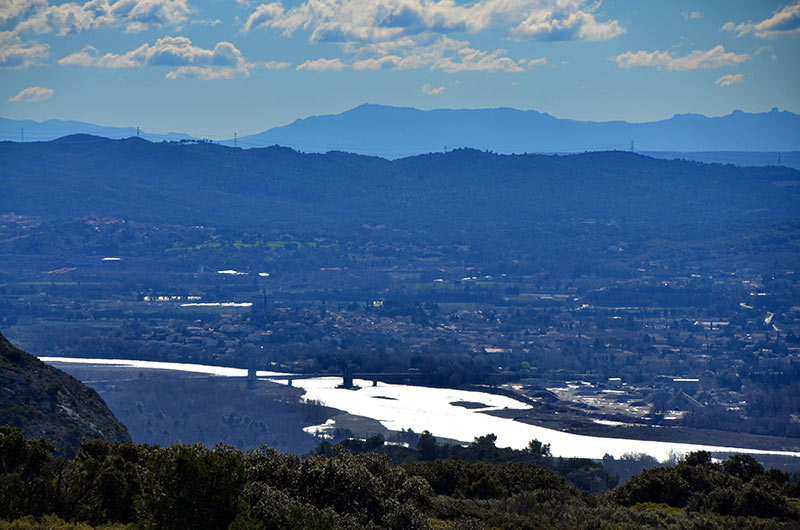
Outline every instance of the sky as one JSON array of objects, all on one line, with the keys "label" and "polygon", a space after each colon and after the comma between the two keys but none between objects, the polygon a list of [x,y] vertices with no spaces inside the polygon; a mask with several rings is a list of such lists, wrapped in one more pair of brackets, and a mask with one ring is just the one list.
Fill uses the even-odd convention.
[{"label": "sky", "polygon": [[367,102],[424,109],[508,107],[544,111],[562,119],[652,121],[687,112],[719,117],[732,111],[765,112],[774,107],[800,114],[800,2],[646,0],[608,1],[584,0],[286,0],[97,0],[62,2],[55,0],[0,0],[0,116],[13,119],[72,119],[110,126],[138,126],[149,132],[180,132],[217,139],[260,132],[307,116],[339,113]]}]

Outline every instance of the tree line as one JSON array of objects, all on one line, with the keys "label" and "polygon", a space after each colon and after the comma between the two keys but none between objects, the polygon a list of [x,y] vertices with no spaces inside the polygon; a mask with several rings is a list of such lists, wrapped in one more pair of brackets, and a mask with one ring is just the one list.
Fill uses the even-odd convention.
[{"label": "tree line", "polygon": [[[749,455],[735,455],[718,464],[706,452],[691,453],[676,465],[648,469],[601,496],[582,490],[548,467],[530,463],[476,459],[440,458],[437,442],[429,433],[420,437],[415,451],[420,453],[418,461],[394,466],[387,455],[359,448],[354,455],[345,444],[323,448],[303,458],[264,447],[244,453],[224,444],[212,449],[199,445],[148,446],[130,443],[110,444],[100,440],[85,442],[73,459],[52,458],[53,445],[43,439],[27,440],[18,428],[0,427],[0,529],[58,528],[62,529],[123,528],[264,530],[275,528],[298,529],[413,529],[548,528],[791,528],[800,523],[800,484],[781,471],[766,470]],[[470,444],[473,451],[491,457],[495,438],[487,434]],[[527,452],[532,459],[549,459],[549,447],[532,443]]]}]

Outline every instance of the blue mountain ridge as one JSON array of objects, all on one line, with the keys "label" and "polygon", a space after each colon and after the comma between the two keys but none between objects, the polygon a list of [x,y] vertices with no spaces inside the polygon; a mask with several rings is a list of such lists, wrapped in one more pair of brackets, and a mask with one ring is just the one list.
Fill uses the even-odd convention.
[{"label": "blue mountain ridge", "polygon": [[120,139],[138,136],[137,132],[143,138],[153,141],[172,141],[193,138],[188,134],[172,132],[166,134],[162,134],[137,131],[137,127],[110,127],[72,120],[62,120],[52,119],[41,122],[30,120],[15,120],[0,118],[0,141],[23,141],[27,142],[40,141],[48,141],[75,134],[88,134],[113,139]]},{"label": "blue mountain ridge", "polygon": [[[577,152],[632,149],[659,158],[684,158],[706,162],[731,163],[737,165],[775,165],[780,152],[782,165],[800,168],[800,115],[774,108],[770,112],[750,113],[737,110],[722,117],[709,117],[698,114],[678,114],[668,119],[642,123],[619,121],[596,122],[562,119],[539,111],[507,108],[479,109],[441,109],[427,110],[371,104],[364,104],[342,113],[308,117],[260,133],[237,138],[235,145],[245,148],[281,145],[305,152],[343,151],[392,159],[462,147],[505,153],[573,153]],[[73,134],[89,134],[111,138],[127,138],[138,134],[135,127],[107,127],[76,121],[50,120],[44,122],[0,119],[0,140],[20,141],[24,132],[24,141],[46,141]],[[193,140],[191,135],[180,133],[159,134],[140,132],[140,136],[151,141]],[[233,138],[217,142],[223,145],[234,146]]]},{"label": "blue mountain ridge", "polygon": [[723,117],[708,117],[696,114],[680,114],[665,120],[642,123],[632,123],[621,121],[596,122],[561,119],[545,113],[507,108],[485,109],[438,109],[425,111],[416,109],[366,104],[340,114],[310,117],[257,134],[240,138],[238,142],[241,147],[260,147],[277,144],[308,152],[321,152],[337,150],[394,158],[444,150],[448,148],[469,147],[501,153],[563,153],[604,150],[629,150],[633,141],[634,150],[652,152],[751,151],[783,152],[800,150],[800,115],[775,109],[766,113],[748,113],[737,110]]}]

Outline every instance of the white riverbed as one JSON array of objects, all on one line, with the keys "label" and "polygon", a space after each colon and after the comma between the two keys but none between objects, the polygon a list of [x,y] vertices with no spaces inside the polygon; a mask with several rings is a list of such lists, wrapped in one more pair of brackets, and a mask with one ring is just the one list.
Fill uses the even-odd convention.
[{"label": "white riverbed", "polygon": [[[661,460],[669,458],[671,454],[702,450],[721,452],[744,452],[754,454],[778,454],[800,458],[800,452],[756,450],[752,449],[577,435],[484,414],[480,411],[504,409],[528,409],[529,405],[508,397],[480,392],[380,383],[374,388],[372,381],[358,380],[353,381],[362,388],[351,390],[337,388],[342,378],[327,377],[294,380],[293,385],[306,391],[304,398],[356,415],[374,418],[390,430],[413,429],[416,433],[427,429],[437,436],[468,442],[479,436],[494,432],[499,447],[525,448],[533,438],[550,444],[554,456],[593,458],[597,459],[608,453],[618,458],[626,453],[645,453]],[[39,357],[43,361],[50,364],[72,363],[180,371],[230,377],[245,377],[248,371],[244,369],[204,365],[148,361],[51,357]],[[257,371],[257,376],[276,381],[282,381],[280,372]],[[486,405],[485,408],[472,409],[450,404],[459,401],[476,402]]]}]

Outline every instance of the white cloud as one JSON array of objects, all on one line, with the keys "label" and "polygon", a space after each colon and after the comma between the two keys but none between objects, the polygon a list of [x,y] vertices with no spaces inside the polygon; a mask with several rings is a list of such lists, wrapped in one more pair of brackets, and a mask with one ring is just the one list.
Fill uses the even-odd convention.
[{"label": "white cloud", "polygon": [[36,63],[47,56],[49,47],[45,44],[33,43],[21,43],[10,37],[10,42],[4,43],[0,45],[0,67],[9,68],[24,68]]},{"label": "white cloud", "polygon": [[26,16],[47,6],[47,0],[0,0],[0,25],[6,25],[9,21]]},{"label": "white cloud", "polygon": [[32,86],[24,89],[15,96],[8,100],[12,102],[24,102],[33,103],[49,99],[55,94],[53,89],[36,86]]},{"label": "white cloud", "polygon": [[214,27],[222,23],[221,19],[201,19],[195,20],[190,21],[190,25],[198,25]]},{"label": "white cloud", "polygon": [[537,10],[530,14],[525,20],[512,30],[513,36],[524,39],[556,41],[579,40],[599,41],[611,39],[624,33],[625,29],[615,20],[607,22],[598,22],[592,13],[576,9],[571,9],[559,13],[548,10]]},{"label": "white cloud", "polygon": [[476,33],[493,26],[503,26],[516,37],[537,40],[602,40],[612,38],[624,32],[618,21],[598,22],[593,13],[599,6],[599,2],[588,5],[587,0],[481,0],[465,5],[449,0],[309,0],[287,10],[279,1],[259,5],[243,25],[243,32],[262,27],[278,29],[288,36],[301,28],[311,31],[310,39],[315,42],[372,42],[392,40],[408,35],[427,33],[446,34],[456,32]]},{"label": "white cloud", "polygon": [[[525,62],[528,67],[535,66],[543,66],[548,64],[547,58],[539,58],[537,59],[523,60],[520,62]],[[568,64],[568,61],[562,61],[562,65]]]},{"label": "white cloud", "polygon": [[643,51],[634,52],[628,51],[619,55],[614,58],[620,68],[645,67],[653,67],[679,71],[703,69],[712,69],[726,66],[737,65],[749,60],[751,56],[747,54],[737,54],[733,52],[726,52],[722,44],[705,51],[696,50],[683,57],[675,57],[668,51],[655,51],[651,52]]},{"label": "white cloud", "polygon": [[419,67],[421,64],[409,58],[405,58],[395,55],[386,55],[378,57],[374,57],[357,61],[352,64],[352,68],[356,70],[375,70],[388,69],[399,70],[406,69],[410,67]]},{"label": "white cloud", "polygon": [[276,61],[269,61],[264,63],[263,62],[263,67],[269,70],[280,70],[285,69],[291,66],[290,62]]},{"label": "white cloud", "polygon": [[231,79],[239,77],[249,77],[249,70],[232,67],[217,68],[209,66],[183,66],[167,73],[166,78],[173,80],[181,78],[194,78],[202,80]]},{"label": "white cloud", "polygon": [[68,2],[50,6],[47,1],[37,0],[36,8],[17,25],[15,31],[19,33],[28,31],[40,34],[54,32],[61,36],[73,33],[78,33],[102,27],[124,25],[127,31],[133,33],[145,30],[151,25],[178,24],[185,22],[190,11],[187,0],[118,0],[112,4],[109,0],[90,0],[83,4]]},{"label": "white cloud", "polygon": [[58,60],[58,64],[63,65],[70,65],[88,67],[95,66],[100,54],[97,49],[90,45],[85,47],[79,52],[77,52]]},{"label": "white cloud", "polygon": [[[506,56],[506,50],[500,49],[489,52],[470,47],[468,42],[456,40],[443,35],[434,42],[400,51],[396,54],[387,54],[354,61],[351,67],[356,70],[373,70],[384,69],[401,70],[426,68],[432,70],[440,70],[449,73],[456,73],[466,71],[499,72],[520,72],[530,67],[547,64],[546,57],[533,60],[523,59],[515,60]],[[369,46],[369,53],[385,53],[385,50],[376,50]]]},{"label": "white cloud", "polygon": [[148,30],[148,25],[141,22],[136,21],[131,23],[127,25],[126,29],[126,33],[139,33]]},{"label": "white cloud", "polygon": [[484,51],[471,46],[469,42],[452,38],[451,33],[476,33],[492,27],[504,27],[509,35],[515,38],[561,40],[575,39],[598,40],[614,37],[624,31],[616,21],[598,22],[593,12],[600,4],[586,5],[588,0],[480,0],[466,5],[450,0],[307,0],[289,9],[279,2],[264,3],[258,6],[243,25],[242,31],[246,32],[261,28],[272,28],[289,36],[300,30],[307,32],[310,42],[340,43],[344,52],[350,56],[349,60],[310,60],[298,66],[298,70],[338,70],[349,67],[358,70],[401,70],[425,68],[453,73],[465,71],[504,72],[520,72],[530,66],[546,63],[544,58],[529,61],[508,57],[505,50]]},{"label": "white cloud", "polygon": [[740,73],[738,74],[733,74],[725,75],[716,80],[714,83],[724,87],[730,86],[736,84],[740,82],[744,79],[744,74]]},{"label": "white cloud", "polygon": [[749,21],[745,23],[736,24],[732,22],[728,22],[722,26],[721,30],[736,32],[739,37],[748,34],[752,34],[760,38],[767,38],[785,36],[796,36],[800,35],[800,2],[795,2],[791,4],[786,5],[774,12],[772,16],[760,22],[756,23]]},{"label": "white cloud", "polygon": [[681,13],[684,19],[689,20],[698,20],[703,18],[703,13],[699,11],[695,11],[687,12],[685,11]]},{"label": "white cloud", "polygon": [[455,73],[465,71],[504,72],[520,72],[524,70],[525,66],[524,62],[518,62],[508,57],[504,56],[505,50],[497,49],[491,53],[467,47],[459,49],[455,54],[439,58],[430,68],[442,70],[449,73]]},{"label": "white cloud", "polygon": [[[286,24],[279,21],[284,18],[285,11],[283,7],[280,3],[272,3],[268,4],[261,4],[256,9],[248,18],[242,30],[246,32],[256,28],[265,27],[282,27],[278,24]],[[292,31],[300,26],[298,24]]]},{"label": "white cloud", "polygon": [[147,66],[165,66],[177,68],[166,75],[169,80],[184,77],[191,77],[205,80],[218,79],[230,79],[236,77],[249,77],[249,70],[256,66],[246,61],[236,47],[228,42],[218,42],[213,49],[206,49],[193,45],[188,37],[174,37],[166,36],[157,40],[153,45],[145,44],[136,49],[124,54],[115,54],[109,53],[102,55],[92,46],[85,47],[81,51],[60,59],[57,63],[64,65],[92,66],[106,68],[127,68]]},{"label": "white cloud", "polygon": [[389,53],[382,55],[387,50],[370,46],[365,49],[351,49],[354,54],[377,54],[377,56],[359,60],[353,62],[352,68],[356,70],[374,70],[383,69],[402,70],[426,68],[432,70],[440,70],[449,73],[456,73],[466,71],[499,72],[520,72],[530,67],[547,64],[546,57],[533,60],[523,59],[515,60],[506,56],[506,50],[499,49],[489,52],[470,47],[468,42],[443,36],[433,42],[420,46],[411,46],[407,49],[397,50],[397,53]]},{"label": "white cloud", "polygon": [[443,86],[432,88],[428,82],[422,86],[421,91],[426,94],[431,95],[441,95],[445,93],[446,88]]},{"label": "white cloud", "polygon": [[349,66],[343,62],[339,58],[329,59],[321,58],[314,60],[308,60],[296,67],[296,70],[307,70],[316,71],[341,70]]}]

